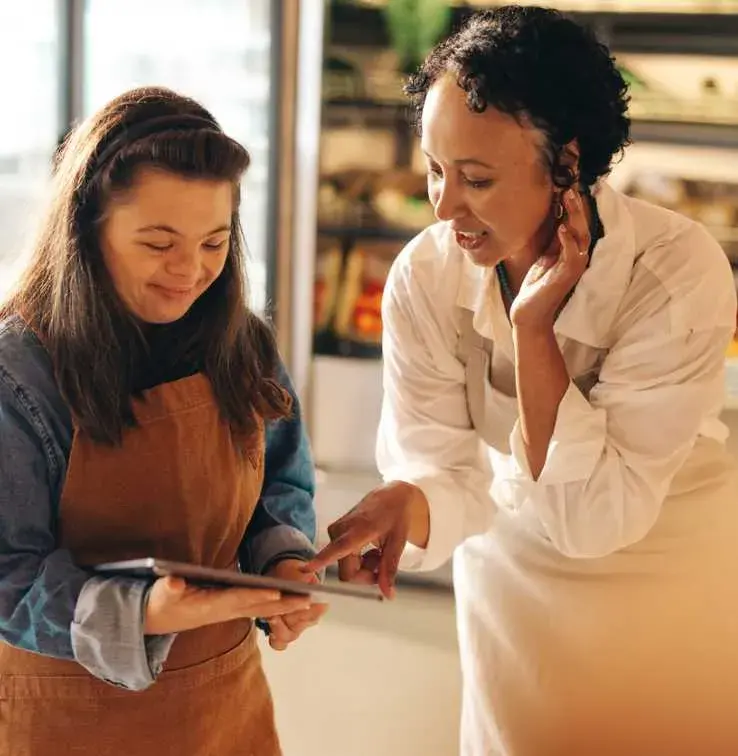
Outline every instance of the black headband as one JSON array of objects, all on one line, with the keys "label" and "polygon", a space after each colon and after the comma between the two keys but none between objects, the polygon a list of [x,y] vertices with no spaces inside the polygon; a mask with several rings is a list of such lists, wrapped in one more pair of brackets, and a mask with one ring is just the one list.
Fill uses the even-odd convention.
[{"label": "black headband", "polygon": [[98,173],[124,146],[140,139],[157,133],[175,130],[208,130],[223,133],[215,121],[206,117],[192,114],[169,114],[149,119],[123,128],[103,150],[96,156],[90,174]]}]

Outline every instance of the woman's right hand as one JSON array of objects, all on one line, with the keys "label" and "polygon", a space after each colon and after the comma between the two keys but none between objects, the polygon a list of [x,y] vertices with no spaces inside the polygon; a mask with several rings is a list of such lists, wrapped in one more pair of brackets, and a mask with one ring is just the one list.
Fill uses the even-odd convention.
[{"label": "woman's right hand", "polygon": [[428,501],[422,491],[414,485],[398,481],[388,483],[370,492],[350,511],[327,528],[332,542],[304,567],[307,571],[316,572],[334,563],[338,563],[339,577],[342,581],[377,584],[387,598],[393,598],[395,578],[406,543],[410,542],[421,548],[426,548],[430,530]]},{"label": "woman's right hand", "polygon": [[274,617],[311,608],[311,598],[302,596],[282,596],[279,591],[267,589],[234,588],[206,589],[188,585],[184,579],[173,577],[164,577],[156,580],[151,588],[145,614],[144,631],[145,635],[166,635],[241,618],[254,618]]}]

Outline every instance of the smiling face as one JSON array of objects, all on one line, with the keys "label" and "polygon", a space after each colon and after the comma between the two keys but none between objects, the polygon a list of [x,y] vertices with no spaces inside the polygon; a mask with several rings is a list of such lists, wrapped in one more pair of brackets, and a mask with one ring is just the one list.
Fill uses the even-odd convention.
[{"label": "smiling face", "polygon": [[438,219],[448,223],[455,233],[457,243],[474,263],[483,266],[493,266],[504,259],[531,264],[547,245],[553,234],[554,185],[542,158],[544,135],[537,129],[520,124],[516,119],[491,107],[480,113],[471,112],[466,103],[465,94],[452,75],[444,75],[428,91],[422,115],[422,148],[428,164],[428,194]]},{"label": "smiling face", "polygon": [[160,169],[143,168],[138,171],[131,189],[110,199],[101,231],[101,244],[104,262],[118,295],[131,313],[145,323],[158,324],[171,323],[183,317],[197,300],[222,273],[229,250],[233,204],[233,187],[230,182],[186,178]]}]

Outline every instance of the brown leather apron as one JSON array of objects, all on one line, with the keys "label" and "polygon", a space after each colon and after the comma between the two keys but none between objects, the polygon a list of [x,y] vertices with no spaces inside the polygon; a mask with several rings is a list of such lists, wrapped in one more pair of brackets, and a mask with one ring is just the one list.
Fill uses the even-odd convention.
[{"label": "brown leather apron", "polygon": [[[227,425],[221,420],[208,380],[200,374],[150,389],[134,406],[139,427],[126,432],[121,447],[97,445],[79,431],[75,433],[60,509],[60,545],[70,549],[78,564],[151,556],[226,568],[235,566],[238,548],[259,497],[263,480],[264,429],[245,443],[248,453],[240,451]],[[0,754],[10,756],[275,756],[281,753],[275,728],[272,700],[263,671],[253,623],[247,619],[181,632],[173,644],[166,666],[155,684],[145,691],[132,692],[98,680],[75,662],[47,658],[0,643]]]}]

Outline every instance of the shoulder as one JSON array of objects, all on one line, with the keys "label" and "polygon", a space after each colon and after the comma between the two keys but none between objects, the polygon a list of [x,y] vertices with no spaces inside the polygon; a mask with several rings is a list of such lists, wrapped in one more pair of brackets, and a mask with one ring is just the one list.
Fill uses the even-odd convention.
[{"label": "shoulder", "polygon": [[0,322],[0,403],[12,402],[24,415],[37,435],[50,445],[55,441],[63,448],[71,443],[72,425],[70,413],[59,392],[54,376],[53,367],[48,353],[33,332],[18,318],[10,318]]},{"label": "shoulder", "polygon": [[7,385],[16,387],[26,393],[38,396],[41,393],[54,393],[56,389],[51,361],[48,354],[36,336],[23,322],[20,318],[13,317],[0,322],[0,374]]},{"label": "shoulder", "polygon": [[422,232],[406,245],[396,259],[389,274],[382,301],[383,337],[383,349],[386,357],[398,351],[410,352],[415,349],[417,359],[431,359],[442,372],[455,371],[458,367],[455,355],[460,331],[461,304],[468,288],[477,287],[480,274],[484,270],[470,264],[456,244],[446,224],[435,224]]},{"label": "shoulder", "polygon": [[625,198],[626,202],[632,216],[636,247],[636,260],[633,273],[633,284],[648,288],[649,282],[653,297],[667,303],[672,311],[674,323],[693,323],[695,327],[734,327],[736,315],[736,291],[734,278],[727,255],[718,242],[703,225],[679,214],[637,199]]},{"label": "shoulder", "polygon": [[453,242],[447,225],[438,223],[424,229],[405,246],[394,261],[388,276],[385,294],[390,298],[406,296],[412,297],[415,304],[419,305],[424,302],[433,303],[434,309],[450,307],[454,304],[463,269],[463,255]]}]

